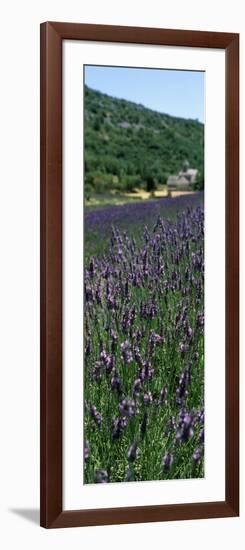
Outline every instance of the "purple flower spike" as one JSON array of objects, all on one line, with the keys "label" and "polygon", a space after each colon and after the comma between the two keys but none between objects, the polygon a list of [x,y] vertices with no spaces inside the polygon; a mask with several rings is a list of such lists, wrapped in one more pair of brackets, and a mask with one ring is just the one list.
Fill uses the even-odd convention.
[{"label": "purple flower spike", "polygon": [[176,441],[179,441],[183,443],[187,442],[193,435],[193,418],[190,414],[186,413],[181,413],[180,417],[181,419],[179,423],[179,426],[176,435]]},{"label": "purple flower spike", "polygon": [[199,439],[201,443],[204,443],[204,437],[205,437],[204,433],[204,429],[202,429],[199,436]]},{"label": "purple flower spike", "polygon": [[133,388],[133,392],[135,396],[139,396],[142,388],[142,383],[140,378],[138,378],[134,381]]},{"label": "purple flower spike", "polygon": [[112,329],[110,331],[111,347],[112,353],[115,353],[116,350],[118,337],[116,332]]},{"label": "purple flower spike", "polygon": [[170,469],[172,465],[173,461],[173,455],[170,453],[168,452],[164,455],[162,465],[163,463],[163,469],[166,474]]},{"label": "purple flower spike", "polygon": [[87,440],[85,440],[84,445],[84,458],[85,462],[87,461],[89,457],[90,451],[89,441]]},{"label": "purple flower spike", "polygon": [[151,363],[147,361],[144,361],[142,368],[141,368],[139,373],[139,377],[142,381],[146,380],[150,380],[153,376],[154,374],[154,370],[151,366]]},{"label": "purple flower spike", "polygon": [[122,393],[122,387],[120,378],[118,374],[118,373],[115,372],[115,373],[111,380],[111,385],[112,389],[117,391],[118,395],[121,395]]},{"label": "purple flower spike", "polygon": [[145,393],[143,398],[144,402],[145,405],[149,405],[151,404],[153,399],[152,397],[152,393],[150,391]]},{"label": "purple flower spike", "polygon": [[125,364],[129,364],[133,361],[133,357],[132,352],[130,346],[130,344],[127,339],[126,341],[121,344],[121,357],[123,361]]},{"label": "purple flower spike", "polygon": [[128,451],[128,461],[130,462],[134,462],[136,458],[137,452],[137,444],[135,441],[130,447]]},{"label": "purple flower spike", "polygon": [[96,406],[94,405],[92,405],[90,410],[91,416],[92,418],[99,428],[100,428],[102,421],[102,416],[97,410]]},{"label": "purple flower spike", "polygon": [[125,399],[122,400],[119,405],[119,410],[122,415],[128,417],[135,415],[136,411],[136,404],[134,400],[125,398]]},{"label": "purple flower spike", "polygon": [[179,352],[182,354],[186,353],[186,351],[187,353],[189,349],[189,345],[188,343],[180,342],[178,349],[178,353]]},{"label": "purple flower spike", "polygon": [[113,442],[117,441],[121,436],[125,427],[127,426],[127,422],[128,422],[127,418],[115,418],[113,422],[113,426],[112,437]]},{"label": "purple flower spike", "polygon": [[193,457],[193,461],[195,465],[196,464],[200,461],[202,456],[202,452],[200,448],[197,448],[194,453],[192,459]]},{"label": "purple flower spike", "polygon": [[103,349],[100,354],[100,356],[101,360],[106,368],[107,373],[110,373],[112,370],[114,366],[114,358],[107,353],[105,349]]}]

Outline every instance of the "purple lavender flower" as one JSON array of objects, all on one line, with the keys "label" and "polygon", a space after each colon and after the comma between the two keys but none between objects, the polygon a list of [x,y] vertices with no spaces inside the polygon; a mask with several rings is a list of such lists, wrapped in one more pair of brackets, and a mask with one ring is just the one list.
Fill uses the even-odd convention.
[{"label": "purple lavender flower", "polygon": [[100,354],[101,361],[102,361],[105,366],[108,373],[110,373],[112,370],[114,366],[114,361],[113,357],[108,354],[105,349],[103,349]]},{"label": "purple lavender flower", "polygon": [[114,442],[118,440],[121,436],[125,427],[127,426],[128,419],[125,417],[121,418],[114,418],[113,424],[112,439]]},{"label": "purple lavender flower", "polygon": [[176,390],[176,402],[180,405],[184,404],[183,403],[184,398],[187,397],[188,393],[188,385],[190,384],[191,380],[191,365],[190,363],[189,367],[185,368],[181,374],[179,380],[179,384]]},{"label": "purple lavender flower", "polygon": [[158,334],[154,331],[152,331],[150,336],[150,340],[155,344],[157,345],[161,345],[163,341],[163,337]]},{"label": "purple lavender flower", "polygon": [[168,437],[169,433],[176,429],[177,425],[176,420],[174,416],[172,416],[167,423],[167,424],[163,432],[163,437]]},{"label": "purple lavender flower", "polygon": [[149,361],[145,361],[144,360],[143,365],[139,372],[139,377],[142,381],[146,380],[150,380],[153,376],[154,374],[154,370],[151,366],[151,364]]},{"label": "purple lavender flower", "polygon": [[143,397],[143,400],[145,405],[149,405],[151,404],[153,399],[152,397],[152,393],[149,391],[150,392],[146,392]]},{"label": "purple lavender flower", "polygon": [[199,313],[197,317],[197,324],[202,330],[204,326],[204,315],[203,313]]},{"label": "purple lavender flower", "polygon": [[87,440],[85,440],[84,445],[84,458],[85,462],[88,460],[90,452],[90,448],[89,441]]},{"label": "purple lavender flower", "polygon": [[113,354],[114,354],[116,350],[117,345],[118,337],[117,333],[112,329],[110,329],[111,346],[112,355]]},{"label": "purple lavender flower", "polygon": [[100,428],[102,421],[102,416],[97,410],[96,406],[94,405],[92,405],[90,409],[91,416],[92,418],[99,428]]},{"label": "purple lavender flower", "polygon": [[189,345],[188,343],[180,342],[178,348],[178,353],[179,351],[182,355],[183,354],[189,351]]},{"label": "purple lavender flower", "polygon": [[199,439],[201,443],[204,443],[204,439],[205,435],[204,433],[204,429],[202,429],[199,436]]},{"label": "purple lavender flower", "polygon": [[193,418],[190,414],[186,413],[184,413],[183,419],[180,420],[179,426],[176,435],[176,440],[181,442],[184,443],[188,441],[193,435]]},{"label": "purple lavender flower", "polygon": [[128,340],[127,340],[121,344],[121,357],[125,364],[128,364],[132,362],[133,361],[133,357],[130,344]]},{"label": "purple lavender flower", "polygon": [[134,462],[136,458],[137,452],[137,443],[135,442],[129,447],[127,455],[129,463],[130,462]]},{"label": "purple lavender flower", "polygon": [[142,382],[140,378],[138,378],[134,381],[133,388],[133,393],[135,396],[139,396],[141,392],[142,388]]},{"label": "purple lavender flower", "polygon": [[184,324],[184,333],[187,340],[191,340],[193,333],[192,329],[189,324],[187,320]]},{"label": "purple lavender flower", "polygon": [[111,379],[111,385],[112,389],[117,391],[118,395],[121,395],[122,393],[122,386],[120,378],[118,373],[116,371]]},{"label": "purple lavender flower", "polygon": [[194,453],[192,457],[193,459],[194,464],[196,464],[200,461],[202,456],[202,452],[200,448],[197,448]]},{"label": "purple lavender flower", "polygon": [[97,360],[91,370],[91,376],[92,380],[97,381],[101,379],[102,375],[102,366],[103,366],[101,362],[98,361]]},{"label": "purple lavender flower", "polygon": [[154,303],[152,303],[152,304],[149,311],[149,317],[150,319],[154,319],[156,317],[158,309],[157,311],[157,305]]},{"label": "purple lavender flower", "polygon": [[162,463],[163,467],[163,470],[166,474],[170,469],[171,468],[173,461],[173,455],[170,453],[168,452],[164,455]]},{"label": "purple lavender flower", "polygon": [[107,304],[109,310],[116,311],[117,308],[117,304],[115,296],[110,292],[108,292],[106,296]]},{"label": "purple lavender flower", "polygon": [[134,400],[125,398],[125,399],[122,400],[119,405],[119,410],[122,415],[128,417],[134,416],[136,413],[136,404]]},{"label": "purple lavender flower", "polygon": [[133,347],[134,357],[135,360],[138,365],[138,366],[142,367],[143,365],[143,360],[141,355],[139,349],[138,345],[134,345]]}]

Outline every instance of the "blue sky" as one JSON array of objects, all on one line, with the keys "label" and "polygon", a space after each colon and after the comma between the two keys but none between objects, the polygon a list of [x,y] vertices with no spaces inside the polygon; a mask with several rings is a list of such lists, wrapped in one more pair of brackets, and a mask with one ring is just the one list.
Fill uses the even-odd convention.
[{"label": "blue sky", "polygon": [[204,82],[205,72],[155,69],[144,69],[117,67],[85,66],[85,83],[90,87],[105,93],[114,97],[126,99],[143,105],[157,111],[179,117],[197,119],[204,123]]}]

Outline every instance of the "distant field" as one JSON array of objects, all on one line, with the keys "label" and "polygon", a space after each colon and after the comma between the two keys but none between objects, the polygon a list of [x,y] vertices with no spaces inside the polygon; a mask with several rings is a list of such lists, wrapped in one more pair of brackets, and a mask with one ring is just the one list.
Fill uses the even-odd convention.
[{"label": "distant field", "polygon": [[98,256],[106,252],[109,246],[111,229],[113,225],[117,227],[121,230],[125,230],[136,239],[142,236],[145,224],[151,229],[156,220],[159,215],[165,219],[174,220],[177,212],[183,211],[189,207],[203,206],[204,200],[204,196],[203,192],[197,192],[195,193],[187,193],[171,198],[166,197],[149,200],[138,200],[129,199],[126,203],[120,204],[120,202],[109,205],[105,196],[105,203],[95,206],[85,206],[84,217],[84,222],[85,240],[84,251],[85,261],[92,255]]},{"label": "distant field", "polygon": [[[168,197],[168,191],[167,184],[163,186],[159,186],[153,193],[140,188],[136,188],[134,192],[126,192],[122,193],[114,191],[109,192],[101,194],[94,193],[92,197],[88,201],[85,197],[85,206],[94,208],[95,207],[113,205],[121,205],[129,203],[139,202],[143,200],[153,200],[157,198],[161,198]],[[195,193],[195,191],[180,190],[170,192],[172,197],[188,195]]]}]

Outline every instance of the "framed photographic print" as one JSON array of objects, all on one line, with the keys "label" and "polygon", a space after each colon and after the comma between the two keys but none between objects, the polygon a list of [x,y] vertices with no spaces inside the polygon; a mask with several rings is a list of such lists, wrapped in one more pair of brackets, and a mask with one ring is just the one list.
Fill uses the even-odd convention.
[{"label": "framed photographic print", "polygon": [[239,512],[239,34],[123,27],[51,22],[41,24],[41,526],[48,528],[236,516]]}]

